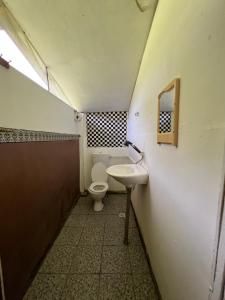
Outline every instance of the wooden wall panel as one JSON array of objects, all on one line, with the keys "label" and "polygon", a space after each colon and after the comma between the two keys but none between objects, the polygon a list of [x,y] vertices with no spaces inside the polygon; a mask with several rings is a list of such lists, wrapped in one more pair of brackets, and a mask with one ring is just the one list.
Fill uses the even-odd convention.
[{"label": "wooden wall panel", "polygon": [[49,246],[53,241],[75,200],[79,195],[79,140],[69,141],[34,142],[24,143],[10,143],[0,144],[0,254],[2,258],[6,295],[6,300],[16,300],[21,298],[30,280],[32,274]]}]

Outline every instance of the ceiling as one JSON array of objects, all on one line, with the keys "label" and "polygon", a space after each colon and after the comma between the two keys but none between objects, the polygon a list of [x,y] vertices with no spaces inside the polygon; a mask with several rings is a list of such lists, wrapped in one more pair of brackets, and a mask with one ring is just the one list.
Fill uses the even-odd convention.
[{"label": "ceiling", "polygon": [[79,111],[113,111],[128,110],[143,53],[155,10],[155,4],[143,13],[139,10],[135,0],[69,0],[65,1],[53,0],[7,0],[3,1],[17,20],[45,62],[53,76],[61,87],[73,107]]}]

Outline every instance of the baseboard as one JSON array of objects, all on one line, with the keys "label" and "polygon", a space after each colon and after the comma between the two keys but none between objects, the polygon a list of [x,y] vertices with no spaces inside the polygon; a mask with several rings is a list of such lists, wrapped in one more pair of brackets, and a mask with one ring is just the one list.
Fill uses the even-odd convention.
[{"label": "baseboard", "polygon": [[86,189],[85,191],[80,193],[80,197],[84,197],[88,196],[88,191]]},{"label": "baseboard", "polygon": [[158,284],[155,277],[151,264],[150,258],[148,253],[147,250],[143,237],[138,221],[136,215],[135,210],[134,210],[132,202],[131,203],[131,204],[135,219],[139,233],[142,245],[144,249],[147,260],[149,267],[151,276],[153,280],[154,284],[156,288],[157,293],[159,298],[159,300],[163,300],[159,289]]},{"label": "baseboard", "polygon": [[107,194],[127,194],[127,191],[108,191]]},{"label": "baseboard", "polygon": [[[107,191],[107,194],[127,194],[127,191]],[[85,197],[89,194],[88,190],[84,190],[84,192],[81,192],[80,195],[81,197]]]}]

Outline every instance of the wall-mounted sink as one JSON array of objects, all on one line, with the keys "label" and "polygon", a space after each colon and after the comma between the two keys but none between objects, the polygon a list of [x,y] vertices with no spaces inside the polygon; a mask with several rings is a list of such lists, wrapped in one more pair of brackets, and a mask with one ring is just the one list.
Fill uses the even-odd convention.
[{"label": "wall-mounted sink", "polygon": [[123,164],[121,165],[114,165],[106,169],[107,174],[111,176],[118,181],[128,187],[137,184],[146,184],[148,180],[148,172],[142,166],[135,164]]}]

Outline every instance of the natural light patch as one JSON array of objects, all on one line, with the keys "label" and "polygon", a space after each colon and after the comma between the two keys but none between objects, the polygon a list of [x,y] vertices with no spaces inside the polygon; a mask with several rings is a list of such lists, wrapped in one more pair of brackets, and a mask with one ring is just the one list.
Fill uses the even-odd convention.
[{"label": "natural light patch", "polygon": [[10,65],[23,74],[32,80],[45,89],[47,89],[47,86],[40,77],[34,69],[30,64],[22,53],[6,32],[5,30],[0,30],[0,53],[5,60],[10,61]]}]

